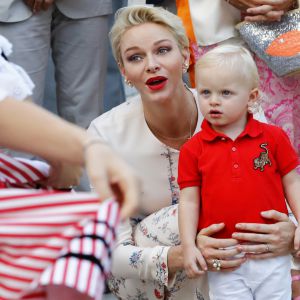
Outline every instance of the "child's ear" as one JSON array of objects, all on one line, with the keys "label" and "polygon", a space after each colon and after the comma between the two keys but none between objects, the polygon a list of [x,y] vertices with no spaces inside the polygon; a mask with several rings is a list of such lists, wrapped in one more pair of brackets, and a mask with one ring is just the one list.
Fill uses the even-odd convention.
[{"label": "child's ear", "polygon": [[255,88],[251,90],[249,97],[249,103],[247,104],[251,104],[250,105],[256,102],[258,102],[259,98],[259,92],[258,88]]}]

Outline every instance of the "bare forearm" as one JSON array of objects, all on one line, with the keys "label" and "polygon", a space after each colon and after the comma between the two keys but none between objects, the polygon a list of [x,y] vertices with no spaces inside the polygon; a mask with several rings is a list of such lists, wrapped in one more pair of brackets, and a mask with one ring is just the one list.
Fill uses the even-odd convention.
[{"label": "bare forearm", "polygon": [[1,145],[12,149],[30,153],[40,156],[47,160],[55,160],[82,165],[84,164],[83,145],[87,137],[86,132],[82,129],[67,122],[40,108],[29,102],[19,102],[14,100],[6,99],[0,103],[0,135]]},{"label": "bare forearm", "polygon": [[299,224],[300,218],[300,176],[297,172],[296,170],[292,170],[292,171],[285,175],[282,180],[285,192],[286,198],[293,213],[295,217]]},{"label": "bare forearm", "polygon": [[190,246],[195,245],[195,241],[197,232],[198,219],[199,207],[198,200],[194,201],[185,197],[180,197],[179,210],[179,228],[181,243],[183,247],[187,247]]}]

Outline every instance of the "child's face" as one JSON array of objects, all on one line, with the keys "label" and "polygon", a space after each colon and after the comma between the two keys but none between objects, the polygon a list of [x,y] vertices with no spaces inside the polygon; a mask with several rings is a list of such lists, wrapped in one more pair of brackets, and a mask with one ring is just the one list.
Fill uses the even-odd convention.
[{"label": "child's face", "polygon": [[258,89],[252,89],[249,83],[245,82],[239,72],[235,70],[231,72],[227,72],[216,67],[207,67],[197,70],[197,81],[196,83],[198,96],[200,105],[200,109],[205,119],[210,122],[212,126],[216,131],[225,133],[226,134],[228,130],[235,129],[243,130],[247,121],[247,115],[248,103],[257,99],[258,93]]}]

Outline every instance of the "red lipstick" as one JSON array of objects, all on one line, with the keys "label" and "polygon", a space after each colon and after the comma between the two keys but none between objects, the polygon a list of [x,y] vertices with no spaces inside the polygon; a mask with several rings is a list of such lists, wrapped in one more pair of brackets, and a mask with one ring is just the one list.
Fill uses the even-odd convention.
[{"label": "red lipstick", "polygon": [[149,88],[150,89],[154,91],[162,89],[165,85],[167,81],[167,78],[163,76],[156,76],[149,78],[146,82],[146,84]]}]

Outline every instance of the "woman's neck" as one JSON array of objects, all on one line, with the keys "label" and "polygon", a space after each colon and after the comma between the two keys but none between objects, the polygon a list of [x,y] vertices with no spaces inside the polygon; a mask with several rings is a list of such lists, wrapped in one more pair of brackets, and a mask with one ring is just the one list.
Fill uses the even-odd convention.
[{"label": "woman's neck", "polygon": [[197,107],[193,95],[190,90],[183,86],[177,93],[173,95],[172,99],[168,99],[158,102],[143,101],[143,104],[145,119],[152,133],[163,143],[173,148],[179,149],[184,142],[192,136],[196,127],[198,116]]}]

